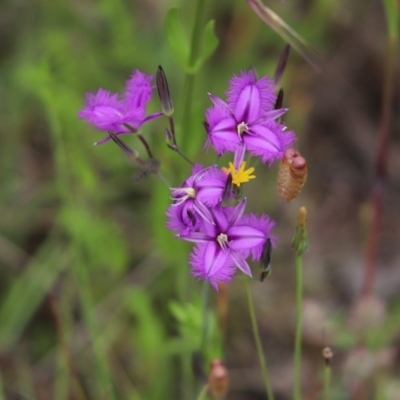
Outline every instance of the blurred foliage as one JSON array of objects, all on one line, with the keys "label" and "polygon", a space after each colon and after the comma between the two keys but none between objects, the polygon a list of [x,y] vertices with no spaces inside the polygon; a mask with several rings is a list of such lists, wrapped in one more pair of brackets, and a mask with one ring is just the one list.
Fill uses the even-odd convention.
[{"label": "blurred foliage", "polygon": [[[153,74],[161,64],[166,72],[176,112],[177,136],[191,158],[199,162],[212,163],[216,156],[203,151],[205,136],[202,124],[205,109],[209,104],[207,92],[222,95],[232,74],[252,66],[261,74],[272,74],[285,42],[257,18],[245,1],[207,2],[202,28],[201,49],[194,64],[188,59],[190,38],[194,16],[192,2],[160,1],[92,0],[78,1],[4,0],[1,5],[0,30],[2,45],[0,49],[0,130],[0,272],[0,399],[184,399],[195,398],[204,377],[192,373],[191,360],[202,339],[203,304],[200,298],[201,285],[190,276],[188,265],[189,244],[177,241],[165,227],[165,211],[170,201],[168,188],[154,177],[137,185],[132,180],[135,168],[112,143],[93,147],[103,135],[76,118],[86,93],[101,88],[120,92],[134,68]],[[358,2],[350,12],[346,2],[305,0],[300,2],[274,1],[269,5],[297,31],[323,53],[336,44],[328,27],[358,9]],[[156,120],[144,126],[143,130],[161,164],[161,170],[172,186],[178,185],[191,168],[165,146],[164,131],[165,120]],[[293,113],[287,120],[300,133],[306,124],[301,68],[306,68],[298,55],[293,54],[284,81]],[[218,326],[217,317],[211,306],[208,317],[207,350],[200,369],[203,373],[212,358],[222,357],[226,344]],[[384,330],[371,330],[365,340],[370,348],[383,347],[398,335],[399,306],[389,311]],[[195,76],[190,115],[186,115],[185,72]],[[338,338],[339,347],[350,349],[359,342],[345,328]],[[265,186],[264,198],[276,196],[274,184]],[[123,139],[137,150],[144,152],[134,137]],[[237,311],[237,319],[249,327],[249,322]],[[149,111],[159,110],[156,96]],[[335,388],[336,398],[344,398],[340,388]],[[274,208],[277,200],[271,199],[267,209]],[[269,174],[264,181],[270,183],[275,179]],[[338,319],[341,327],[346,321]]]}]

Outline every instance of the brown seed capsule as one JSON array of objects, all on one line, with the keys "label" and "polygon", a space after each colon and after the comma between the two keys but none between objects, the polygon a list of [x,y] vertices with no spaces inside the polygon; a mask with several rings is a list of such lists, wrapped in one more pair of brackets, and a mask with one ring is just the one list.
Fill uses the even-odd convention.
[{"label": "brown seed capsule", "polygon": [[218,359],[214,359],[211,364],[208,382],[210,391],[213,396],[219,398],[225,396],[228,390],[229,382],[228,376],[228,372],[222,361]]},{"label": "brown seed capsule", "polygon": [[298,196],[307,178],[307,162],[305,158],[301,156],[297,150],[293,148],[288,148],[285,152],[279,166],[278,177],[278,193],[281,198],[287,202],[290,202]]}]

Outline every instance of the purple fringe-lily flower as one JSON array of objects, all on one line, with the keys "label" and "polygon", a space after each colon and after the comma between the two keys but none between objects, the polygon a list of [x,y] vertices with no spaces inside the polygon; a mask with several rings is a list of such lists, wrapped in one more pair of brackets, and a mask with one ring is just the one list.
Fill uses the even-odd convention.
[{"label": "purple fringe-lily flower", "polygon": [[170,230],[179,233],[187,233],[198,229],[203,219],[212,223],[213,217],[209,209],[221,202],[227,178],[227,176],[222,170],[215,166],[204,168],[200,165],[195,165],[192,170],[192,174],[184,183],[180,188],[171,188],[172,198],[174,202],[167,211],[168,220],[167,225]]},{"label": "purple fringe-lily flower", "polygon": [[[83,109],[79,111],[78,116],[102,131],[115,133],[117,135],[126,134],[139,129],[142,124],[146,122],[162,115],[162,113],[156,113],[146,116],[146,105],[151,100],[153,87],[151,85],[152,75],[147,75],[136,69],[127,82],[124,95],[122,99],[118,99],[118,94],[113,94],[105,89],[100,89],[95,93],[87,93]],[[95,144],[101,144],[111,140],[110,137],[107,137]]]},{"label": "purple fringe-lily flower", "polygon": [[239,168],[247,150],[254,156],[259,156],[264,164],[267,160],[271,164],[274,160],[282,158],[284,150],[295,142],[294,132],[285,131],[285,126],[275,121],[285,113],[288,109],[274,109],[276,97],[273,82],[266,76],[258,80],[254,71],[242,72],[239,77],[235,76],[230,80],[230,87],[227,93],[227,103],[215,96],[210,94],[210,98],[214,105],[206,111],[208,137],[206,147],[213,146],[216,152],[220,155],[226,152],[235,152],[234,167]]},{"label": "purple fringe-lily flower", "polygon": [[245,198],[234,208],[225,208],[217,206],[210,209],[213,219],[213,224],[203,220],[200,231],[194,231],[179,235],[182,239],[197,243],[191,255],[192,274],[196,277],[209,280],[212,286],[217,289],[218,281],[228,283],[232,278],[237,268],[251,277],[251,270],[246,260],[251,254],[253,261],[259,260],[265,243],[274,224],[265,214],[259,218],[252,214],[245,216],[243,215],[246,204]]}]

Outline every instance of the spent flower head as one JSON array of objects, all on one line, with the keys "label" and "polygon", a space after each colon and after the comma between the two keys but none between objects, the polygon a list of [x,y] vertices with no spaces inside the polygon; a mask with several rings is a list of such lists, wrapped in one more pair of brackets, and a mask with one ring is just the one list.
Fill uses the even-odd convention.
[{"label": "spent flower head", "polygon": [[[100,89],[95,93],[87,93],[83,109],[78,112],[79,118],[86,120],[88,124],[94,125],[98,129],[105,132],[112,132],[118,135],[135,132],[146,122],[158,117],[163,113],[156,113],[146,116],[146,106],[152,97],[152,92],[153,88],[151,84],[152,75],[147,75],[136,69],[127,82],[123,97],[119,100],[119,96],[104,89]],[[112,139],[108,136],[95,144],[102,144]]]}]

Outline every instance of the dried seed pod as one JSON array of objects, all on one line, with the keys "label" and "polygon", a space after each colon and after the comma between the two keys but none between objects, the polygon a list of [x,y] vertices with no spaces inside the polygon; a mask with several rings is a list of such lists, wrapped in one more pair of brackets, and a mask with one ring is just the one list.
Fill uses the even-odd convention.
[{"label": "dried seed pod", "polygon": [[330,347],[326,346],[322,351],[322,355],[324,359],[326,367],[330,365],[330,361],[333,357],[334,355]]},{"label": "dried seed pod", "polygon": [[281,198],[287,202],[290,202],[298,196],[307,178],[307,162],[305,158],[301,156],[297,150],[293,148],[288,148],[285,152],[279,166],[278,177],[278,193]]},{"label": "dried seed pod", "polygon": [[211,366],[208,381],[210,391],[213,396],[219,398],[225,396],[228,390],[229,382],[228,376],[228,372],[222,361],[218,359],[214,359],[211,364]]}]

